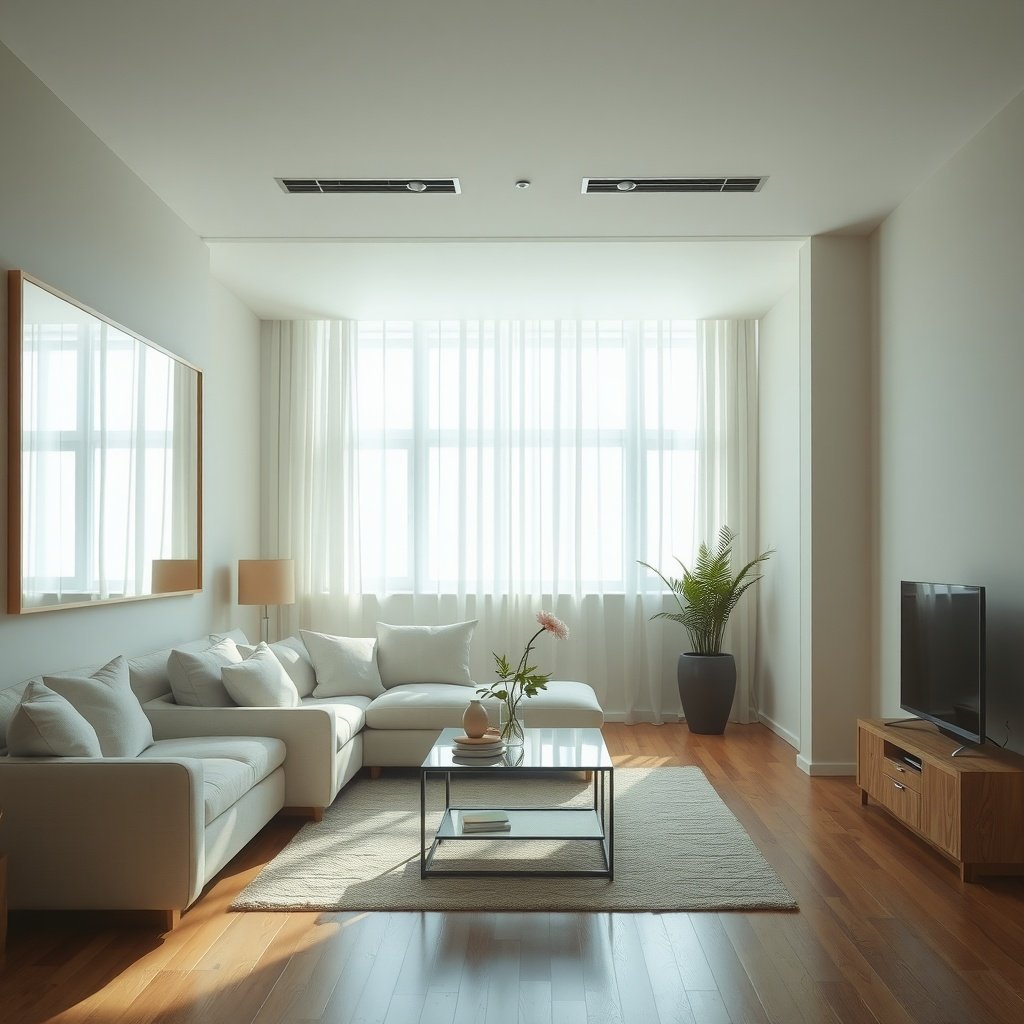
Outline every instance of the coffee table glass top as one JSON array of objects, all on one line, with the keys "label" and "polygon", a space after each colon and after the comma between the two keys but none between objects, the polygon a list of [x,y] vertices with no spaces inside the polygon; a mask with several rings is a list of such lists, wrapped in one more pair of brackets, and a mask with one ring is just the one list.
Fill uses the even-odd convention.
[{"label": "coffee table glass top", "polygon": [[443,730],[421,766],[421,770],[449,772],[499,770],[608,770],[614,767],[599,728],[528,728],[524,730],[525,742],[521,748],[507,748],[505,753],[491,759],[463,757],[456,751],[453,741],[455,737],[464,734],[462,728],[448,728]]}]

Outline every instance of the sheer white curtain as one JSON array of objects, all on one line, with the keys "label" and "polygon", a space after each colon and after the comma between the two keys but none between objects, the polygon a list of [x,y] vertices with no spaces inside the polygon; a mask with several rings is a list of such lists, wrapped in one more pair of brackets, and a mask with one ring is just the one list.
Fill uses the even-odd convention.
[{"label": "sheer white curtain", "polygon": [[[540,671],[593,684],[606,713],[630,721],[662,721],[679,713],[674,664],[686,638],[675,624],[649,621],[653,612],[672,607],[657,580],[636,559],[673,570],[675,556],[691,563],[696,540],[714,538],[724,521],[738,531],[737,557],[753,544],[756,441],[756,323],[507,321],[427,322],[269,322],[263,325],[263,555],[296,559],[298,604],[282,609],[282,632],[305,628],[355,636],[374,636],[376,622],[432,624],[476,618],[472,670],[477,680],[493,680],[492,651],[517,653],[530,635],[536,611],[548,607],[568,624],[572,637],[537,650]],[[747,717],[754,601],[737,614],[730,641],[742,674],[736,714]]]},{"label": "sheer white curtain", "polygon": [[[712,545],[722,525],[728,525],[736,535],[733,551],[733,571],[757,555],[757,320],[706,320],[697,322],[698,402],[698,434],[697,535]],[[731,617],[722,649],[734,653],[737,667],[737,689],[731,720],[747,723],[758,719],[752,701],[752,685],[756,648],[756,602],[751,594],[742,599]]]},{"label": "sheer white curtain", "polygon": [[678,712],[674,662],[685,641],[676,627],[649,618],[665,605],[659,582],[636,559],[668,567],[672,556],[691,558],[697,516],[699,359],[693,321],[496,321],[386,322],[267,322],[263,335],[264,437],[264,555],[296,559],[299,602],[282,611],[284,632],[303,627],[353,635],[374,635],[376,621],[435,623],[476,617],[473,672],[479,680],[493,679],[492,651],[516,653],[530,634],[536,610],[550,608],[570,625],[572,638],[537,650],[539,669],[592,684],[606,710],[629,721],[659,721]]}]

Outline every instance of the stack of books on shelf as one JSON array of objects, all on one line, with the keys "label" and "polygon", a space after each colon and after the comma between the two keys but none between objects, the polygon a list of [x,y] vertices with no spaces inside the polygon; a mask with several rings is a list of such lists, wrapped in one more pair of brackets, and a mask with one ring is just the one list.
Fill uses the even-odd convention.
[{"label": "stack of books on shelf", "polygon": [[455,737],[453,741],[454,755],[460,758],[492,759],[501,756],[504,751],[504,744],[500,737],[497,733],[487,733],[483,737],[475,738],[464,734]]},{"label": "stack of books on shelf", "polygon": [[475,833],[510,831],[511,826],[507,813],[501,810],[487,811],[462,811],[462,834]]}]

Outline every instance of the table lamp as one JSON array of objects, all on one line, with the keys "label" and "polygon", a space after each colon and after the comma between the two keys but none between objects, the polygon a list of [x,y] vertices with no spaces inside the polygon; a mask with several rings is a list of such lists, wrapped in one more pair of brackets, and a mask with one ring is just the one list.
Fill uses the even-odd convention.
[{"label": "table lamp", "polygon": [[262,605],[261,639],[269,643],[269,606],[295,603],[294,559],[239,559],[238,564],[238,604],[243,605]]},{"label": "table lamp", "polygon": [[195,591],[200,589],[198,577],[198,559],[154,559],[152,565],[152,594],[159,594]]}]

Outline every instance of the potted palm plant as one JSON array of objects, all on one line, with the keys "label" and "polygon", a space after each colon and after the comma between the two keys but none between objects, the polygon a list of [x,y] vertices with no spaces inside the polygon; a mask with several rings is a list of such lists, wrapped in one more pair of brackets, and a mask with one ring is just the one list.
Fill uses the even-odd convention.
[{"label": "potted palm plant", "polygon": [[673,594],[679,610],[674,612],[661,612],[652,617],[672,619],[683,625],[689,636],[693,650],[680,654],[677,670],[678,685],[685,718],[690,731],[699,734],[723,734],[734,697],[736,685],[736,669],[734,656],[721,650],[726,624],[741,596],[762,577],[752,571],[772,554],[771,548],[753,558],[736,573],[732,572],[732,546],[736,535],[726,525],[719,532],[717,550],[711,551],[705,542],[701,543],[694,568],[690,570],[678,559],[683,572],[681,577],[668,577],[646,562],[639,562],[657,574]]}]

